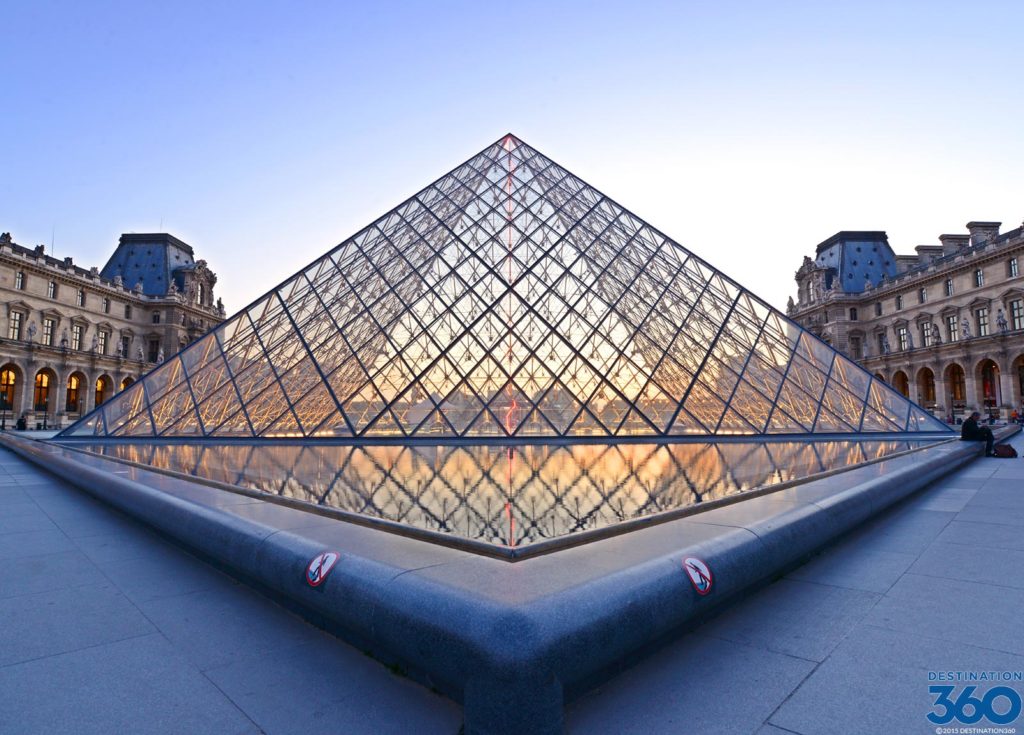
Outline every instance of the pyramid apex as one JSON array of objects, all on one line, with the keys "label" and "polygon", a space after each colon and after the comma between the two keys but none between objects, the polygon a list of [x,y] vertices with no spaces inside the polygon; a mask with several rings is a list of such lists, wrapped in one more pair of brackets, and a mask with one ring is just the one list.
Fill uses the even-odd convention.
[{"label": "pyramid apex", "polygon": [[497,140],[497,144],[501,146],[507,150],[524,144],[524,142],[510,131]]}]

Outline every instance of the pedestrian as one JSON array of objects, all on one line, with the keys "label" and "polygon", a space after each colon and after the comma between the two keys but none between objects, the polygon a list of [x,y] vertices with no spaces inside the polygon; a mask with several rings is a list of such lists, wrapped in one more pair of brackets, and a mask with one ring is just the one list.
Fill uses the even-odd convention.
[{"label": "pedestrian", "polygon": [[993,456],[994,437],[990,428],[979,426],[980,413],[975,411],[963,422],[961,436],[962,441],[986,441],[985,456]]}]

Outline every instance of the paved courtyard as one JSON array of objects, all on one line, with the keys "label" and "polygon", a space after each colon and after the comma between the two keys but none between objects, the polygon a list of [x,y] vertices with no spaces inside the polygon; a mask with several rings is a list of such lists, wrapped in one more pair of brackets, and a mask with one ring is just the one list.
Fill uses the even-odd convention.
[{"label": "paved courtyard", "polygon": [[[4,449],[0,454],[0,733],[458,733],[462,714],[458,705],[400,677],[90,497],[62,483]],[[1024,460],[981,459],[883,515],[813,560],[573,704],[566,715],[572,733],[934,733],[924,715],[932,709],[926,674],[934,670],[1024,670],[1024,637],[1019,620],[1024,604]],[[1020,434],[1011,443],[1024,450]]]}]

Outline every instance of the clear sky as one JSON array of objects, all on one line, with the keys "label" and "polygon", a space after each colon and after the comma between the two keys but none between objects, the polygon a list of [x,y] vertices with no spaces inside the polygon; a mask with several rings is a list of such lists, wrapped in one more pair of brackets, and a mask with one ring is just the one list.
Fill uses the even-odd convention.
[{"label": "clear sky", "polygon": [[1024,220],[1024,2],[805,2],[375,2],[25,2],[0,0],[0,227],[23,245],[54,242],[57,256],[73,255],[78,264],[103,266],[122,232],[168,231],[189,242],[221,277],[217,290],[231,313],[509,130],[779,307],[796,291],[792,274],[817,243],[840,229],[886,229],[897,252],[907,252],[973,220],[1001,220],[1007,230]]}]

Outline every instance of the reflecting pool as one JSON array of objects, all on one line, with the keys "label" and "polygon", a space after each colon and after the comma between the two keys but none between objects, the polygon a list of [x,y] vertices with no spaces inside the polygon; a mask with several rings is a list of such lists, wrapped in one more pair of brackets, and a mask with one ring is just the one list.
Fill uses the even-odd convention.
[{"label": "reflecting pool", "polygon": [[503,547],[520,547],[671,511],[861,463],[926,445],[929,441],[875,441],[768,442],[529,445],[395,445],[331,446],[218,444],[206,442],[170,444],[94,443],[76,446],[101,455],[408,526]]}]

